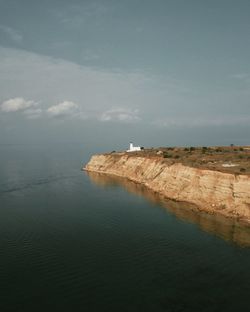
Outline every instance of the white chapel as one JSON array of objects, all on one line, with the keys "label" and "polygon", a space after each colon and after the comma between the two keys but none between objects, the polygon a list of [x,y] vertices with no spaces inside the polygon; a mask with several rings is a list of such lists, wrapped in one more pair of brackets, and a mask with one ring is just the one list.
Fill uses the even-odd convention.
[{"label": "white chapel", "polygon": [[133,146],[133,143],[131,142],[130,141],[129,148],[127,151],[127,152],[140,151],[143,149],[139,146]]}]

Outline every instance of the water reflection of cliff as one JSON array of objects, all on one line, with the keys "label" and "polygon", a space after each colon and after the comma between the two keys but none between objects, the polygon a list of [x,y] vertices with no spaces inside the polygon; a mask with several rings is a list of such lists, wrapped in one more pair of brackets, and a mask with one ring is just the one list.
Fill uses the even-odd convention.
[{"label": "water reflection of cliff", "polygon": [[239,222],[231,219],[216,215],[210,215],[200,211],[194,206],[187,203],[179,203],[169,200],[167,200],[156,193],[148,189],[144,185],[132,182],[127,179],[109,175],[91,172],[87,172],[88,175],[93,183],[99,186],[105,187],[114,186],[123,186],[127,191],[144,197],[150,201],[165,208],[182,220],[197,224],[201,229],[205,231],[237,244],[243,247],[250,247],[250,227]]}]

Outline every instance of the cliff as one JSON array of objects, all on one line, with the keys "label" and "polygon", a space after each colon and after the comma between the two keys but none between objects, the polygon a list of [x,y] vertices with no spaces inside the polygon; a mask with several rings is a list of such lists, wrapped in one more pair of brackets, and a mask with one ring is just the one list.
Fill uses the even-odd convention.
[{"label": "cliff", "polygon": [[125,153],[108,154],[94,155],[84,169],[88,171],[98,172],[123,177],[142,184],[167,198],[196,205],[199,209],[211,213],[217,213],[229,217],[233,217],[250,223],[250,176],[248,175],[227,173],[206,169],[187,166],[177,162],[173,163],[169,163],[158,157],[153,158]]},{"label": "cliff", "polygon": [[225,217],[219,214],[211,214],[201,211],[199,211],[195,205],[184,202],[179,202],[164,198],[162,195],[151,190],[143,185],[118,176],[94,172],[86,172],[91,182],[103,188],[113,187],[116,185],[122,186],[126,191],[143,197],[150,202],[158,206],[166,208],[169,213],[174,214],[177,218],[187,222],[195,224],[202,229],[202,230],[234,243],[243,247],[250,247],[250,228],[249,223],[244,223],[236,218],[231,218]]}]

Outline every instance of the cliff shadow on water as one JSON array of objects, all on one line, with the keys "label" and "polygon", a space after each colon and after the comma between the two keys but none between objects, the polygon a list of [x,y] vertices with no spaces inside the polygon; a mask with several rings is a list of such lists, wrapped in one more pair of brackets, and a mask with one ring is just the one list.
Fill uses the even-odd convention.
[{"label": "cliff shadow on water", "polygon": [[188,203],[182,203],[167,199],[155,192],[154,192],[143,185],[132,181],[128,179],[106,174],[91,172],[85,172],[93,183],[101,187],[121,186],[129,192],[137,195],[138,196],[142,196],[152,203],[165,209],[169,212],[175,215],[178,219],[195,224],[204,231],[217,236],[229,242],[234,243],[242,247],[250,247],[250,226],[243,223],[237,220],[214,214],[210,214],[199,210],[196,206]]}]

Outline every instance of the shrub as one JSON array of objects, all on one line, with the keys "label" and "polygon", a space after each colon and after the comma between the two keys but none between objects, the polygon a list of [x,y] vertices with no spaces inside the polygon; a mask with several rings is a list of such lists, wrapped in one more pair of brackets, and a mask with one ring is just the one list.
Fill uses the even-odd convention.
[{"label": "shrub", "polygon": [[174,158],[177,159],[181,157],[179,155],[175,155]]},{"label": "shrub", "polygon": [[245,172],[247,170],[244,168],[240,168],[240,172]]},{"label": "shrub", "polygon": [[222,152],[222,149],[218,148],[214,151],[218,152]]},{"label": "shrub", "polygon": [[166,158],[172,158],[172,154],[168,154],[167,152],[164,152],[163,157]]}]

